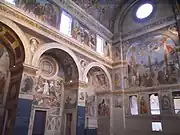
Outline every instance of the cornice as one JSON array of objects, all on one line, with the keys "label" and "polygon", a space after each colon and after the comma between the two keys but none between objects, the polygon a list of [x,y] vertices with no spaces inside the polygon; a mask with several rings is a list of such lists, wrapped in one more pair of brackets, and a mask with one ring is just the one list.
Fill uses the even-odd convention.
[{"label": "cornice", "polygon": [[[122,36],[122,41],[124,41],[134,38],[138,37],[151,32],[156,31],[160,29],[164,28],[170,25],[175,23],[176,22],[174,18],[174,16],[170,16],[163,19],[160,19],[159,21],[149,24],[150,25],[145,25],[145,26],[139,29],[137,29],[133,31],[127,32],[129,33],[124,33]],[[113,38],[114,38],[112,42],[114,43],[112,44],[117,44],[119,41],[119,34],[115,34]],[[180,16],[178,16],[178,19],[180,19]]]},{"label": "cornice", "polygon": [[124,89],[125,90],[120,89],[122,90],[118,90],[110,91],[96,93],[99,95],[110,94],[116,95],[117,94],[125,95],[123,94],[130,94],[145,93],[149,92],[153,93],[151,92],[156,92],[156,93],[160,91],[173,90],[178,89],[180,88],[180,84],[172,84],[170,85],[162,85],[154,87],[148,87],[144,88],[146,87],[138,88]]},{"label": "cornice", "polygon": [[98,21],[94,18],[81,8],[75,3],[71,0],[58,0],[60,1],[53,0],[56,4],[63,8],[67,11],[73,16],[75,17],[84,24],[88,26],[87,27],[103,37],[106,40],[111,43],[112,41],[112,39],[113,33],[104,26]]},{"label": "cornice", "polygon": [[110,59],[104,57],[99,54],[88,47],[80,43],[74,39],[69,37],[62,34],[56,29],[48,25],[41,21],[26,14],[22,11],[21,10],[14,7],[8,7],[10,6],[3,4],[1,1],[0,6],[0,15],[5,17],[23,26],[51,39],[61,44],[61,43],[65,45],[74,51],[92,59],[93,60],[101,63],[110,68],[112,68],[112,63],[114,62]]},{"label": "cornice", "polygon": [[31,65],[23,64],[23,69],[25,73],[30,73],[28,74],[36,75],[36,73],[39,69],[35,67],[29,66]]}]

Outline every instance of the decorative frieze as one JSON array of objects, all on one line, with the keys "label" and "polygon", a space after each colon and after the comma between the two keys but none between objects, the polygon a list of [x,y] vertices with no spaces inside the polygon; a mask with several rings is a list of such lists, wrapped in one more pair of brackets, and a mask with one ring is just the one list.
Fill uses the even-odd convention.
[{"label": "decorative frieze", "polygon": [[34,20],[26,16],[21,13],[20,14],[20,10],[16,10],[9,7],[1,3],[0,6],[0,13],[3,17],[4,14],[8,14],[8,16],[5,16],[11,19],[13,18],[11,17],[16,18],[12,21],[15,21],[20,24],[33,30],[41,34],[48,35],[46,36],[53,40],[58,42],[62,43],[62,42],[67,44],[67,45],[71,47],[71,49],[79,52],[84,54],[89,57],[90,57],[95,60],[99,59],[100,60],[107,65],[111,67],[112,63],[113,62],[109,59],[105,58],[102,56],[101,56],[96,52],[87,47],[85,47],[76,41],[71,38],[71,39],[67,37],[63,36],[55,29],[49,26],[44,23],[40,24]]}]

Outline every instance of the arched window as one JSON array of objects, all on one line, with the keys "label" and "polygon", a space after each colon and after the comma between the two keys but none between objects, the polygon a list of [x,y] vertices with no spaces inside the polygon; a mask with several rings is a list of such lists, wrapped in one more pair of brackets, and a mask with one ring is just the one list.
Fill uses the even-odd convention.
[{"label": "arched window", "polygon": [[160,114],[160,110],[159,103],[158,94],[151,94],[150,97],[150,104],[151,114],[153,115]]},{"label": "arched window", "polygon": [[137,96],[130,96],[130,105],[131,115],[138,115],[138,107]]}]

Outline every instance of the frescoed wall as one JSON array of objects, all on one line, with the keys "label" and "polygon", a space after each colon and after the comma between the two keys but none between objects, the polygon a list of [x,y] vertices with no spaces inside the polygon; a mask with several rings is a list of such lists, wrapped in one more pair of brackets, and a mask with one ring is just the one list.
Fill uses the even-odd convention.
[{"label": "frescoed wall", "polygon": [[90,47],[91,49],[96,50],[96,35],[85,26],[78,21],[79,20],[74,19],[73,21],[72,36],[74,38],[80,42],[81,43]]},{"label": "frescoed wall", "polygon": [[16,6],[20,8],[26,12],[30,14],[29,15],[36,17],[39,19],[52,26],[58,28],[60,13],[60,9],[56,4],[51,1],[47,0],[16,0],[14,1]]},{"label": "frescoed wall", "polygon": [[4,87],[6,87],[6,83],[8,79],[8,76],[9,72],[8,74],[9,64],[9,55],[6,48],[2,46],[4,45],[1,44],[1,40],[0,43],[0,89],[1,87],[0,94],[0,104],[2,104],[4,96],[5,89],[8,89]]},{"label": "frescoed wall", "polygon": [[128,77],[129,87],[150,87],[159,85],[164,84],[175,84],[180,81],[179,80],[179,63],[177,54],[175,50],[175,44],[171,38],[161,35],[157,35],[159,36],[154,36],[152,40],[147,40],[140,42],[136,42],[132,44],[128,51],[127,55],[127,59],[129,64],[128,69]]},{"label": "frescoed wall", "polygon": [[97,100],[98,106],[98,128],[97,132],[98,130],[98,135],[109,135],[110,133],[110,99],[106,94],[106,98],[103,94],[103,96],[98,96]]}]

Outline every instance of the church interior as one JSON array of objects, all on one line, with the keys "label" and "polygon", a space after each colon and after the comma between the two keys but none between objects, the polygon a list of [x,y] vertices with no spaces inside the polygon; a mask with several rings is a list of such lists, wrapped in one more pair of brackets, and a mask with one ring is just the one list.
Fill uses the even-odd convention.
[{"label": "church interior", "polygon": [[180,124],[180,0],[0,0],[0,135],[180,135],[180,130],[179,126]]}]

